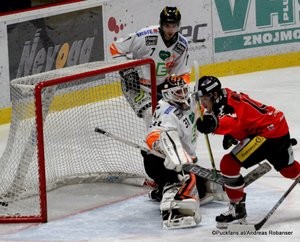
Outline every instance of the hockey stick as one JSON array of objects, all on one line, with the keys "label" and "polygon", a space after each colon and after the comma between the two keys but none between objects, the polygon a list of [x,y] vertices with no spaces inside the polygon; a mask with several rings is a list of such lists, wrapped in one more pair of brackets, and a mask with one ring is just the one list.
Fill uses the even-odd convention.
[{"label": "hockey stick", "polygon": [[141,150],[152,154],[162,158],[164,158],[166,157],[159,153],[149,149],[143,146],[125,139],[121,137],[115,135],[98,127],[96,127],[95,130],[95,132],[100,133],[115,140],[128,145],[130,146]]},{"label": "hockey stick", "polygon": [[[189,172],[194,174],[200,177],[206,178],[206,179],[221,185],[224,185],[224,180],[222,176],[218,173],[217,172],[217,177],[214,177],[212,171],[206,168],[198,166],[198,165],[191,164],[187,164],[182,168],[187,172]],[[259,178],[264,175],[272,169],[270,165],[266,162],[260,164],[254,169],[248,173],[244,176],[245,187],[249,185]]]},{"label": "hockey stick", "polygon": [[[213,174],[216,179],[217,179],[217,172],[214,159],[212,152],[212,151],[209,139],[208,134],[204,134],[206,143],[208,150],[211,163],[213,170]],[[198,94],[196,91],[195,95],[195,99],[197,103],[198,111],[199,111],[200,119],[203,120],[203,115],[202,113],[200,99]],[[198,80],[200,75],[199,74],[199,69],[198,71],[199,66],[197,61],[195,60],[193,64],[194,65],[195,77],[196,81]]]},{"label": "hockey stick", "polygon": [[276,210],[281,204],[289,194],[300,181],[300,177],[298,177],[291,185],[282,196],[269,212],[266,215],[261,221],[255,224],[229,224],[227,228],[227,229],[231,230],[246,231],[256,231],[261,229],[262,227],[273,214]]},{"label": "hockey stick", "polygon": [[[187,172],[190,172],[198,176],[219,184],[224,186],[224,181],[222,177],[220,176],[214,177],[214,175],[211,170],[194,164],[187,164],[183,166],[183,170]],[[160,157],[165,158],[163,155],[157,152],[150,150],[147,148],[143,146],[127,140],[121,137],[115,135],[111,133],[100,128],[96,127],[95,132],[102,134],[115,140],[130,146],[144,151]],[[244,178],[245,182],[245,186],[247,186],[257,179],[271,170],[271,166],[267,163],[265,162],[247,174]]]}]

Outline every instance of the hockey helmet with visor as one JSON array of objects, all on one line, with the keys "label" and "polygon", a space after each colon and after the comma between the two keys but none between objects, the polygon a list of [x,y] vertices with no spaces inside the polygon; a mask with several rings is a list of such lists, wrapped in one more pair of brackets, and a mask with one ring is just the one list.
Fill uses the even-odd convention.
[{"label": "hockey helmet with visor", "polygon": [[221,89],[221,83],[218,78],[217,78],[213,76],[202,76],[196,83],[194,89],[195,93],[197,93],[199,97],[206,96],[213,96],[211,95],[215,92],[217,92],[219,93]]},{"label": "hockey helmet with visor", "polygon": [[180,24],[181,18],[181,14],[177,7],[172,7],[166,6],[162,11],[160,14],[160,23],[161,27],[164,23],[175,23],[178,27]]}]

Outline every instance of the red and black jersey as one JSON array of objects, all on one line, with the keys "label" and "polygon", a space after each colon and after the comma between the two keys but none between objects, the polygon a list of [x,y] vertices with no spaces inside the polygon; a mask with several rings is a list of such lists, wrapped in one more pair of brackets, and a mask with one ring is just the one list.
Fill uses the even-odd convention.
[{"label": "red and black jersey", "polygon": [[238,140],[241,140],[247,137],[254,135],[259,135],[268,138],[276,138],[288,134],[288,125],[285,118],[284,114],[280,111],[271,106],[263,104],[258,101],[252,99],[246,94],[233,91],[228,88],[225,88],[225,105],[223,108],[223,110],[232,110],[229,112],[222,112],[222,109],[218,116],[219,120],[219,124],[217,129],[215,130],[215,134],[228,134]]}]

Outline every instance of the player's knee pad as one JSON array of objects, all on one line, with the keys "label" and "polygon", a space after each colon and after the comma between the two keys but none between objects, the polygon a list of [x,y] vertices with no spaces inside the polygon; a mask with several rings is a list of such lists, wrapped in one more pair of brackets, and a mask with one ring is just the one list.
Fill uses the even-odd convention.
[{"label": "player's knee pad", "polygon": [[288,166],[283,168],[280,170],[278,171],[282,174],[281,175],[287,178],[294,179],[298,178],[300,175],[300,166],[299,162],[295,160],[292,164]]},{"label": "player's knee pad", "polygon": [[243,176],[239,173],[240,171],[240,164],[235,161],[233,157],[229,154],[226,154],[222,159],[220,165],[222,175],[224,179],[224,186],[226,193],[231,201],[238,201],[243,198],[244,192],[244,188],[245,184]]},{"label": "player's knee pad", "polygon": [[243,197],[244,193],[244,188],[245,184],[243,176],[240,175],[228,177],[223,175],[224,181],[224,185],[225,191],[228,197],[231,201],[235,201],[237,202]]}]

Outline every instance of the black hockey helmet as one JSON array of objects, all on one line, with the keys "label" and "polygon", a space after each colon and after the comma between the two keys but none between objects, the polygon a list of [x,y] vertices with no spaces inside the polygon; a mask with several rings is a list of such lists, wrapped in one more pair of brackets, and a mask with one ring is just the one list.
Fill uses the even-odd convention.
[{"label": "black hockey helmet", "polygon": [[221,89],[221,83],[217,77],[211,76],[202,76],[196,83],[194,89],[195,93],[197,93],[199,97],[204,96],[210,96],[215,92],[216,92],[220,93]]},{"label": "black hockey helmet", "polygon": [[176,23],[179,27],[181,19],[181,14],[177,7],[171,7],[167,6],[161,11],[160,16],[160,25],[164,24],[165,23]]},{"label": "black hockey helmet", "polygon": [[227,94],[226,90],[222,88],[220,80],[216,77],[212,76],[203,76],[196,82],[194,92],[195,90],[194,96],[196,100],[204,96],[208,96],[211,100],[213,104],[212,109],[215,115],[217,115],[221,112],[224,112],[226,106],[228,113],[231,112],[228,108],[230,108],[227,104]]},{"label": "black hockey helmet", "polygon": [[182,77],[173,75],[171,76],[166,78],[166,79],[161,90],[161,93],[164,100],[173,104],[175,104],[181,108],[184,109],[189,107],[190,97],[189,87]]}]

